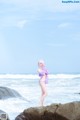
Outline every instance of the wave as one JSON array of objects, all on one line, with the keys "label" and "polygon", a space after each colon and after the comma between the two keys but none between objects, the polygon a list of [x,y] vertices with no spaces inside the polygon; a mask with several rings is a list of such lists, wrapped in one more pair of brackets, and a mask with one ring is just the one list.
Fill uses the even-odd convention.
[{"label": "wave", "polygon": [[72,79],[76,78],[80,78],[80,74],[58,74],[54,75],[53,74],[49,75],[50,80],[51,79],[56,78],[60,79],[61,78],[70,79],[68,78]]},{"label": "wave", "polygon": [[[16,79],[39,79],[39,76],[36,74],[0,74],[0,78],[7,79],[7,78]],[[53,79],[56,78],[54,79],[60,78],[58,79],[62,78],[66,78],[65,79],[69,78],[72,79],[76,78],[80,78],[80,74],[50,74],[48,75],[49,79]]]},{"label": "wave", "polygon": [[29,75],[23,74],[24,75],[20,74],[2,74],[1,76],[0,74],[0,78],[6,78],[4,79],[8,78],[19,79],[38,79],[39,78],[38,75],[28,74]]}]

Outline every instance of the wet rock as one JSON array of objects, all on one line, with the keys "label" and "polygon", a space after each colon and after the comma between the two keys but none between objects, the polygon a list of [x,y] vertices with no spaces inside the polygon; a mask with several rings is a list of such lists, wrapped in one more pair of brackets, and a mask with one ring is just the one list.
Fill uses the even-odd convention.
[{"label": "wet rock", "polygon": [[60,104],[53,104],[49,106],[43,107],[41,107],[29,108],[23,111],[23,113],[22,113],[15,118],[15,120],[80,120],[80,102],[70,102],[72,103]]},{"label": "wet rock", "polygon": [[4,87],[0,87],[0,99],[5,99],[15,97],[21,97],[21,95],[16,91],[10,88]]},{"label": "wet rock", "polygon": [[1,110],[0,111],[0,120],[10,120],[9,117],[7,113]]}]

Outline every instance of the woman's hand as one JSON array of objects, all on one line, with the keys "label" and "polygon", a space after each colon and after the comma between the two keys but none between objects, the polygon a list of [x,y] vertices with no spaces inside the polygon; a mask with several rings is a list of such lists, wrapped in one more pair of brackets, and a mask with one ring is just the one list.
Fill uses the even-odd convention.
[{"label": "woman's hand", "polygon": [[43,71],[40,69],[38,69],[38,73],[41,73]]}]

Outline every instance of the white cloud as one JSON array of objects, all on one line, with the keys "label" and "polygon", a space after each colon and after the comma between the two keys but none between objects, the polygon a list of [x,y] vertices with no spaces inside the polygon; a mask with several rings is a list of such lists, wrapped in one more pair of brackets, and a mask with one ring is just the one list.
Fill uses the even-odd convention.
[{"label": "white cloud", "polygon": [[17,26],[17,27],[22,28],[26,25],[27,21],[28,20],[20,20],[22,21],[18,21]]},{"label": "white cloud", "polygon": [[[25,27],[28,21],[26,19],[23,18],[23,19],[21,17],[19,18],[19,16],[16,16],[16,15],[12,16],[11,15],[10,16],[8,15],[8,16],[5,16],[0,19],[0,29],[5,27],[18,27],[18,28],[21,28],[21,29]],[[21,20],[22,19],[22,20]]]},{"label": "white cloud", "polygon": [[[67,12],[75,10],[80,10],[80,4],[64,4],[63,5],[62,0],[0,0],[0,3],[2,3],[6,6],[7,6],[7,10],[5,6],[5,9],[1,9],[0,13],[5,17],[1,18],[0,23],[1,23],[0,26],[16,26],[20,28],[23,28],[26,24],[27,23],[26,18],[29,22],[29,20],[40,20],[44,19],[53,20],[64,19],[64,17],[62,14],[60,17],[60,13],[58,16],[57,12]],[[62,23],[57,27],[62,28],[69,27],[69,23]],[[71,19],[80,19],[78,16],[80,15],[75,16],[77,15],[76,14],[72,16]],[[65,20],[67,17],[70,18],[70,14],[69,14],[65,16]],[[45,11],[45,16],[43,15],[44,13]]]},{"label": "white cloud", "polygon": [[58,25],[58,28],[65,28],[70,27],[70,23],[69,23],[65,22],[67,23],[62,23]]}]

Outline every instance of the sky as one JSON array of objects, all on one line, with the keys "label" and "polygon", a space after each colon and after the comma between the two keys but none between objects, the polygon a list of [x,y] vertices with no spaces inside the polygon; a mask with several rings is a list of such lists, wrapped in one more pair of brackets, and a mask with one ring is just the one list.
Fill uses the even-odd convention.
[{"label": "sky", "polygon": [[66,73],[69,74],[75,74],[80,73],[80,3],[62,3],[62,0],[0,0],[0,74],[33,74],[37,73],[37,69],[38,69],[37,63],[39,59],[43,59],[45,61],[47,69],[48,69],[49,73],[54,74]]}]

